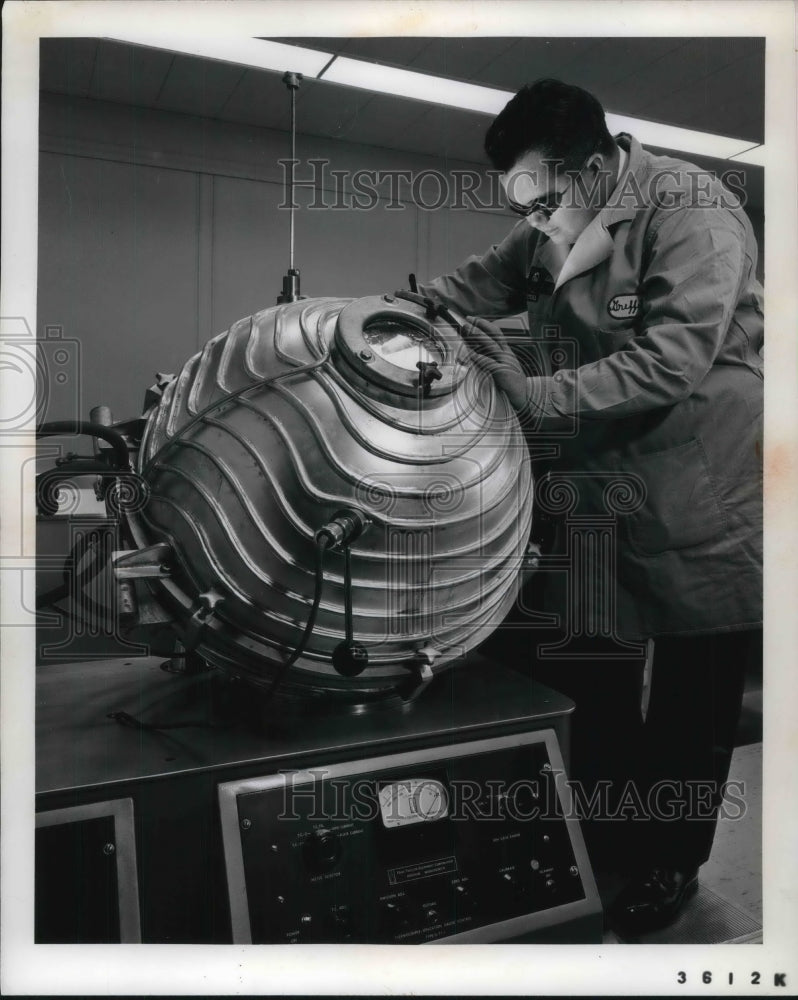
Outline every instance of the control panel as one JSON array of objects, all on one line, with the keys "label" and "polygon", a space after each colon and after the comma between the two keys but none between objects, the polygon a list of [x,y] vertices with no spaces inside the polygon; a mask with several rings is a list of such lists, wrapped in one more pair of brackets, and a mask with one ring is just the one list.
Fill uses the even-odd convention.
[{"label": "control panel", "polygon": [[551,928],[559,928],[565,941],[586,942],[601,940],[601,909],[578,824],[572,813],[570,795],[554,731],[546,730],[293,771],[220,784],[219,795],[233,937],[236,943],[402,943],[552,940]]}]

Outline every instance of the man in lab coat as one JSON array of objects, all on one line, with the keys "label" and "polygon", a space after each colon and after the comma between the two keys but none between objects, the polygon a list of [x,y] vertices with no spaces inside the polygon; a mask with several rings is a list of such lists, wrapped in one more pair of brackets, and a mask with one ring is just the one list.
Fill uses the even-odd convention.
[{"label": "man in lab coat", "polygon": [[[538,500],[550,512],[548,555],[570,559],[580,531],[611,532],[610,553],[598,564],[545,575],[544,606],[558,613],[562,630],[609,638],[618,645],[654,639],[650,701],[642,726],[638,683],[630,670],[599,659],[576,666],[571,683],[565,665],[551,681],[578,701],[575,727],[597,742],[629,732],[627,754],[638,762],[634,789],[645,818],[627,795],[624,821],[606,824],[635,866],[611,910],[615,924],[636,932],[669,924],[697,886],[697,870],[709,855],[741,705],[745,667],[761,648],[762,289],[756,279],[757,244],[737,194],[710,175],[680,160],[650,155],[630,134],[609,135],[601,106],[590,94],[557,81],[543,80],[522,89],[493,122],[485,139],[486,152],[501,176],[506,199],[521,218],[502,242],[418,290],[469,317],[464,333],[478,363],[490,374],[526,424],[530,445],[556,445],[539,467]],[[528,311],[531,342],[539,362],[531,375],[491,319]],[[606,692],[600,710],[592,701],[597,690]]]}]

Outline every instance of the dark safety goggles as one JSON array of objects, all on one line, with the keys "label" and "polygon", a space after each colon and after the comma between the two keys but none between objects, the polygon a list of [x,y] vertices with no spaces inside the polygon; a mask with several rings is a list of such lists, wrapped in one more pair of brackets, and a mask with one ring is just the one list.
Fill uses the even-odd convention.
[{"label": "dark safety goggles", "polygon": [[[570,186],[563,191],[550,193],[543,198],[532,202],[528,205],[522,205],[507,197],[507,206],[512,212],[523,217],[527,217],[533,214],[541,214],[547,221],[559,209]],[[572,182],[579,176],[590,158],[588,155],[576,171],[572,171]]]},{"label": "dark safety goggles", "polygon": [[508,199],[507,205],[510,210],[516,214],[525,217],[538,213],[549,219],[560,206],[564,198],[565,192],[549,194],[544,199],[536,200],[525,206]]}]

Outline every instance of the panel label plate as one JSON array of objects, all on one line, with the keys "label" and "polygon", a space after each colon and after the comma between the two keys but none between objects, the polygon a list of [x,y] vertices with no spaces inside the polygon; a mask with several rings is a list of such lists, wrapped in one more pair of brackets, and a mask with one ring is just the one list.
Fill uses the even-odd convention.
[{"label": "panel label plate", "polygon": [[457,861],[454,855],[442,858],[399,867],[388,870],[389,883],[393,885],[404,884],[408,882],[440,875],[456,873],[457,869]]}]

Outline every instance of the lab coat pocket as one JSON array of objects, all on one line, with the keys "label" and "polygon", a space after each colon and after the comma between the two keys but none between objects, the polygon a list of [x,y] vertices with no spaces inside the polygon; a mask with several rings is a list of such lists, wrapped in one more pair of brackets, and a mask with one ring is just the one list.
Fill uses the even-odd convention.
[{"label": "lab coat pocket", "polygon": [[645,500],[639,509],[625,518],[630,545],[641,554],[649,555],[696,546],[712,541],[726,530],[726,515],[714,483],[703,446],[697,438],[663,451],[635,456],[635,470],[645,485]]}]

